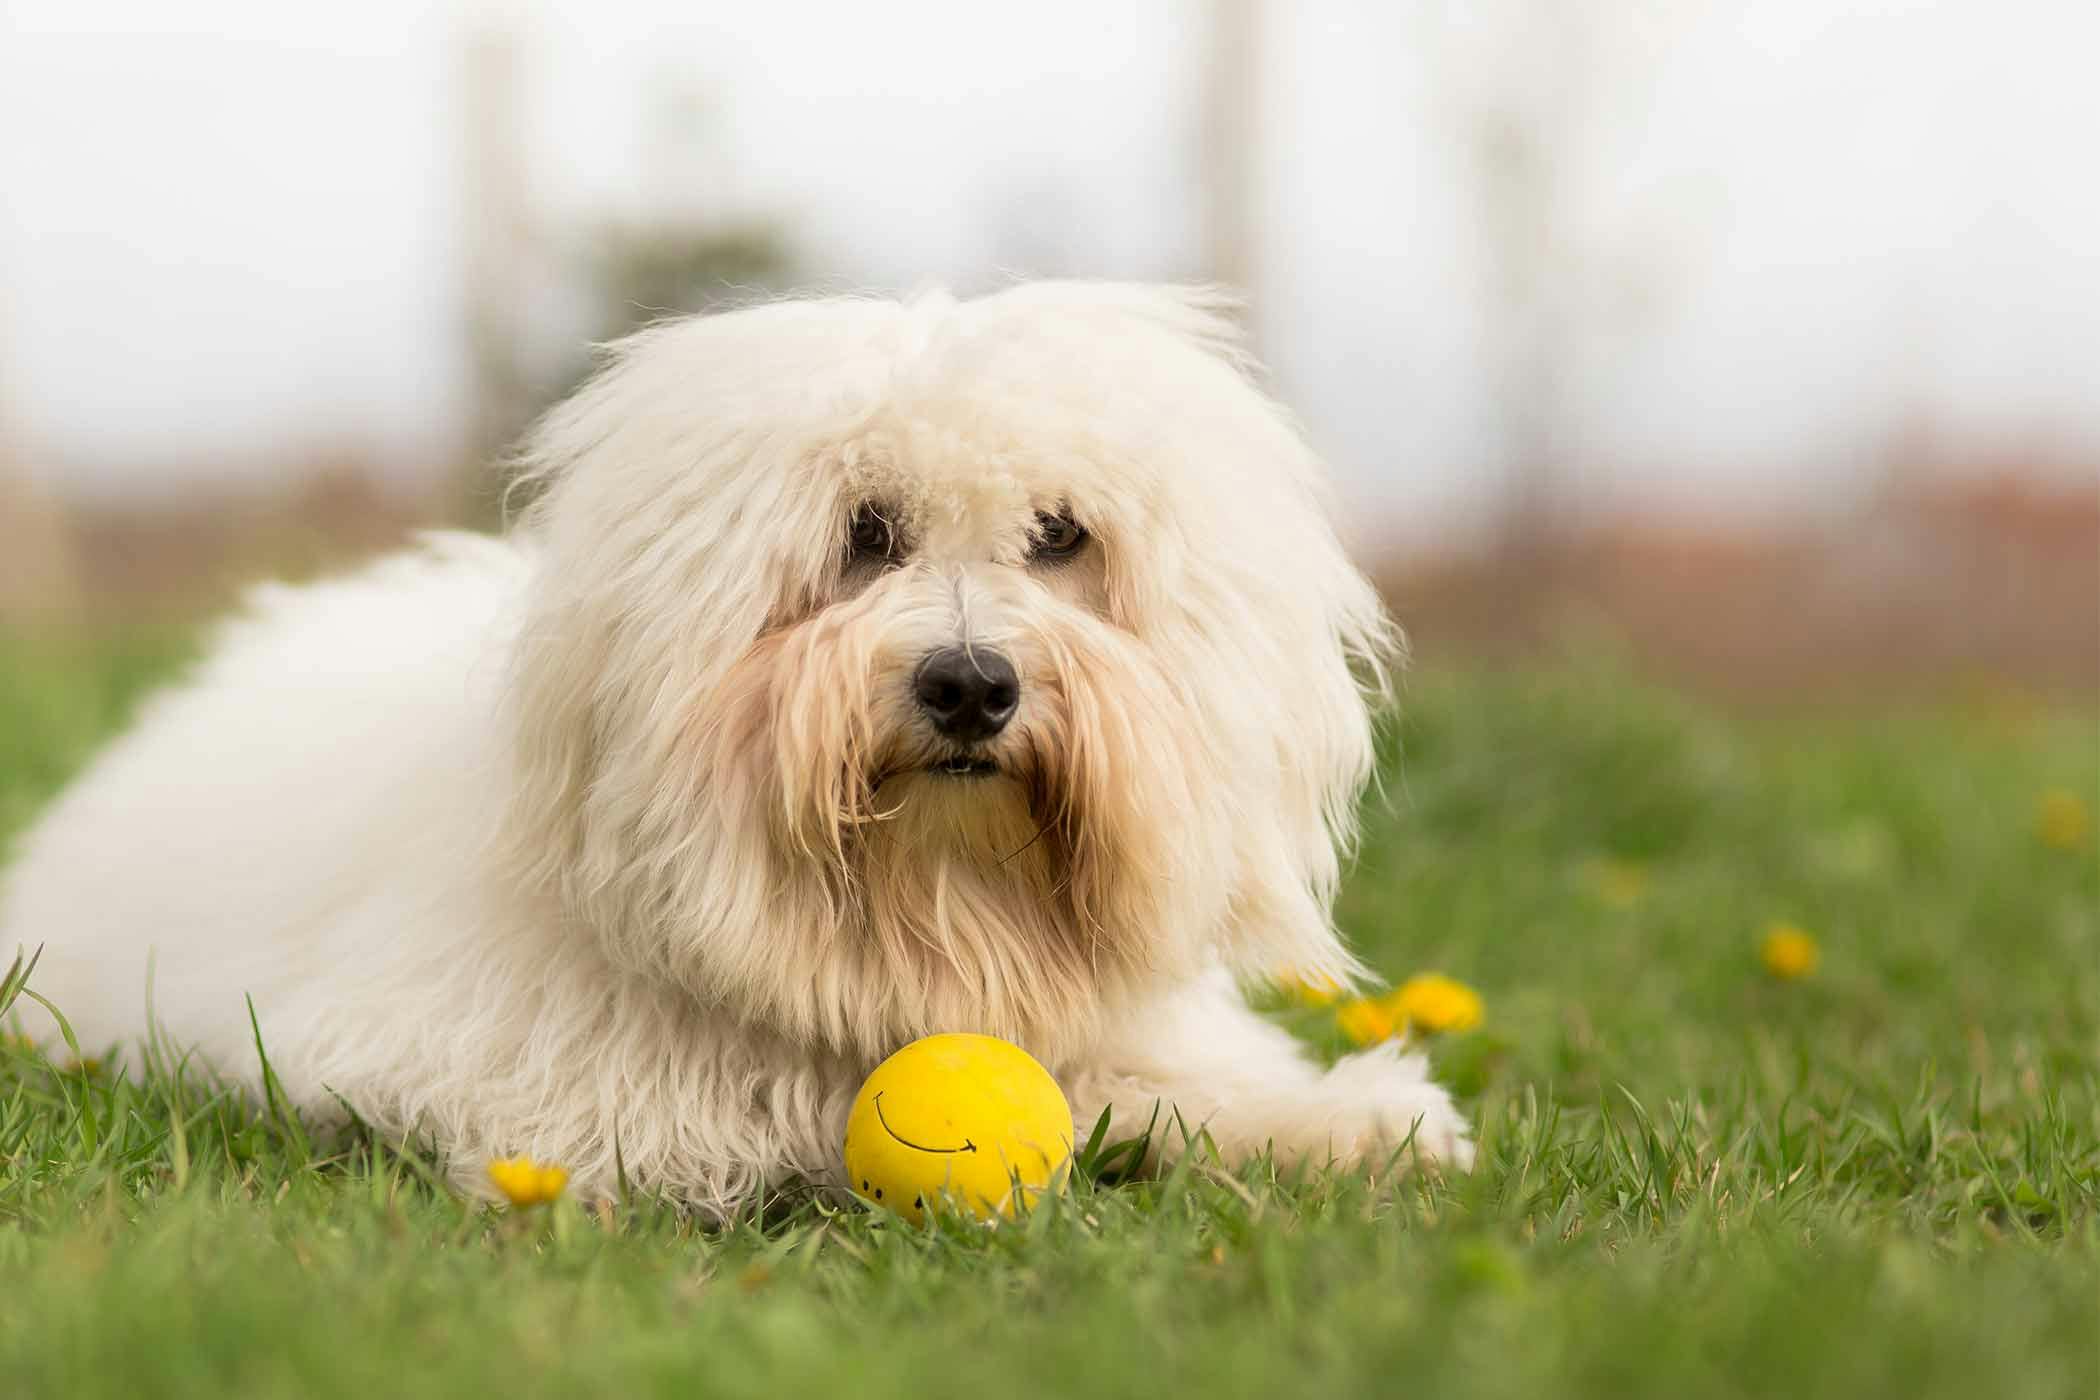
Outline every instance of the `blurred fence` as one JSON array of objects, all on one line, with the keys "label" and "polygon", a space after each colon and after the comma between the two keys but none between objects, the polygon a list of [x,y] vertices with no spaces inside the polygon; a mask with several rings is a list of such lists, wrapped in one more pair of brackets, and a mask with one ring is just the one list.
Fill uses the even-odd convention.
[{"label": "blurred fence", "polygon": [[[2035,464],[1980,451],[1915,472],[1835,517],[1832,507],[1888,463],[1856,447],[1907,414],[1951,416],[1973,396],[1996,433],[2057,432],[2097,453],[2083,339],[2092,286],[2070,260],[2100,204],[2074,197],[2043,218],[2026,207],[2084,189],[2056,174],[2088,87],[2052,79],[2091,47],[1971,2],[1837,21],[1798,5],[1529,0],[1327,10],[1250,0],[967,17],[917,33],[872,11],[826,17],[849,40],[809,46],[806,20],[756,7],[663,33],[542,1],[376,18],[366,53],[340,15],[284,10],[288,48],[193,35],[228,89],[293,97],[186,105],[154,84],[198,85],[189,67],[141,63],[94,123],[73,122],[81,79],[116,53],[154,55],[158,30],[114,38],[58,14],[0,49],[0,83],[23,129],[50,131],[6,164],[19,236],[0,248],[0,289],[43,311],[0,319],[0,358],[71,366],[39,379],[50,462],[25,463],[22,434],[0,421],[0,626],[195,616],[226,604],[247,578],[340,568],[431,524],[497,525],[494,460],[587,366],[586,344],[655,318],[796,285],[986,284],[994,272],[1217,279],[1247,292],[1263,354],[1338,463],[1376,574],[1423,656],[1518,654],[1604,636],[1661,666],[1735,687],[1819,687],[1845,676],[2010,678],[2100,692],[2100,462]],[[1377,545],[1381,506],[1433,538],[1472,528],[1477,547],[1432,557]],[[1740,506],[1786,464],[1818,513],[1751,523]],[[189,290],[155,335],[104,328],[168,288]],[[1661,463],[1689,516],[1652,516],[1660,471],[1613,473],[1613,461]],[[245,495],[200,468],[260,444]],[[260,136],[281,141],[283,189],[254,180]],[[1794,439],[1751,431],[1800,402]],[[379,72],[398,85],[384,114],[361,101]],[[393,461],[317,446],[393,441]],[[275,112],[276,120],[221,128],[214,112]],[[356,303],[394,296],[394,314],[359,322]],[[1942,91],[1973,78],[1977,100],[1954,112]],[[298,361],[298,374],[255,380],[256,361]],[[1862,62],[1876,64],[1876,103],[1856,100]],[[390,412],[415,431],[356,436]],[[80,447],[113,422],[123,448]],[[1762,25],[1799,31],[1776,49]]]},{"label": "blurred fence", "polygon": [[[1539,537],[1521,554],[1496,541],[1464,554],[1372,557],[1365,562],[1413,639],[1419,663],[1531,655],[1575,646],[1617,648],[1650,668],[1735,691],[1816,693],[1855,682],[1966,686],[2001,681],[2100,695],[2100,491],[2012,474],[1892,488],[1843,517],[1756,526],[1621,516]],[[230,496],[172,506],[78,505],[65,516],[47,499],[24,492],[0,508],[0,627],[68,620],[74,625],[194,618],[232,602],[242,584],[260,576],[304,576],[349,565],[444,520],[457,499],[407,497],[381,489],[352,462],[286,474],[298,487],[269,498]]]},{"label": "blurred fence", "polygon": [[2087,694],[2100,693],[2100,490],[2012,475],[1893,488],[1840,518],[1757,526],[1622,517],[1546,538],[1528,555],[1490,554],[1389,561],[1378,572],[1382,589],[1415,639],[1418,656],[1525,653],[1602,644],[1686,679],[1770,694],[1903,682],[1965,686],[2004,681]]}]

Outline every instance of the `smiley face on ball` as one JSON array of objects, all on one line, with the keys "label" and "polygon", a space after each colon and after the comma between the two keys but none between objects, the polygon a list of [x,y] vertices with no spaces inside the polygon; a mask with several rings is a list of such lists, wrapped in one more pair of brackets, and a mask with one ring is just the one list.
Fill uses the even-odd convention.
[{"label": "smiley face on ball", "polygon": [[984,1220],[1012,1215],[1018,1204],[1061,1182],[1070,1160],[1074,1131],[1069,1105],[1057,1083],[1037,1061],[1006,1041],[981,1035],[941,1034],[911,1043],[885,1060],[864,1082],[849,1115],[843,1154],[853,1190],[864,1198],[917,1223],[941,1201]]}]

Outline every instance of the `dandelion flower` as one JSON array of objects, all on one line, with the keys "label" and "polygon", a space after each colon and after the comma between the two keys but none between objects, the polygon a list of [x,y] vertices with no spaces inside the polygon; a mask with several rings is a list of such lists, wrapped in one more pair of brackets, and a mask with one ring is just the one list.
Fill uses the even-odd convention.
[{"label": "dandelion flower", "polygon": [[2082,845],[2090,827],[2090,818],[2087,806],[2077,795],[2068,789],[2052,789],[2042,795],[2038,804],[2036,822],[2036,834],[2043,843],[2059,850],[2073,850]]},{"label": "dandelion flower", "polygon": [[1777,921],[1768,926],[1761,950],[1761,959],[1767,971],[1773,976],[1782,980],[1798,980],[1812,975],[1820,964],[1821,951],[1815,939],[1800,927],[1784,921]]},{"label": "dandelion flower", "polygon": [[1385,998],[1358,998],[1342,1004],[1336,1011],[1336,1021],[1346,1036],[1358,1046],[1368,1046],[1392,1038],[1404,1028],[1404,1023],[1395,1017]]},{"label": "dandelion flower", "polygon": [[1483,1002],[1476,990],[1445,975],[1419,974],[1379,997],[1350,1000],[1336,1009],[1337,1024],[1352,1042],[1363,1047],[1407,1033],[1426,1035],[1471,1030],[1482,1023]]},{"label": "dandelion flower", "polygon": [[514,1158],[493,1160],[486,1169],[491,1180],[514,1207],[524,1208],[551,1202],[561,1195],[567,1180],[567,1171],[560,1166],[540,1164],[523,1155]]},{"label": "dandelion flower", "polygon": [[1306,1007],[1315,1008],[1330,1006],[1337,1002],[1343,989],[1339,983],[1330,978],[1318,975],[1304,975],[1293,971],[1282,974],[1277,981],[1278,988],[1293,1000]]},{"label": "dandelion flower", "polygon": [[1485,1014],[1482,999],[1474,989],[1450,977],[1434,973],[1412,976],[1384,999],[1394,1016],[1409,1028],[1427,1034],[1468,1031],[1480,1025]]}]

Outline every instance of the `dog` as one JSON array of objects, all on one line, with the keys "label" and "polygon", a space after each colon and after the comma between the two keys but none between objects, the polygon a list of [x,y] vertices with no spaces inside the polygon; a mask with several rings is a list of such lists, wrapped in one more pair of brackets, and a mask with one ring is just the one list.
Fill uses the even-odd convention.
[{"label": "dog", "polygon": [[537,424],[516,464],[526,502],[505,539],[438,534],[349,578],[257,592],[185,683],[158,697],[23,839],[0,912],[0,946],[44,947],[34,984],[94,1044],[159,1041],[253,1087],[268,1068],[293,1106],[436,1143],[461,1187],[486,1192],[483,1164],[514,1152],[561,1164],[586,1198],[637,1186],[713,1218],[745,1212],[791,1182],[836,1190],[847,1108],[867,1071],[905,1042],[944,1030],[1004,1036],[1052,1070],[1085,1132],[1103,1114],[1130,1135],[1157,1121],[1155,1158],[1207,1139],[1228,1162],[1470,1164],[1467,1126],[1418,1056],[1381,1046],[1320,1068],[1244,992],[1281,971],[1345,987],[1362,977],[1330,917],[1400,636],[1335,535],[1321,465],[1259,381],[1224,300],[1204,290],[1041,282],[978,298],[790,300],[650,327],[609,349],[595,377]]}]

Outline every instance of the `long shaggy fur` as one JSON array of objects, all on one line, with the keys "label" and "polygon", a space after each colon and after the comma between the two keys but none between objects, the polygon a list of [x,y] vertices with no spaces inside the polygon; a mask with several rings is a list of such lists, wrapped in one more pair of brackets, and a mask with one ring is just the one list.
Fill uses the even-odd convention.
[{"label": "long shaggy fur", "polygon": [[[1323,1073],[1248,1009],[1237,987],[1284,970],[1346,983],[1358,973],[1328,915],[1397,641],[1372,591],[1336,543],[1319,469],[1285,414],[1255,388],[1228,320],[1205,294],[1115,285],[1040,284],[985,298],[790,302],[656,327],[613,347],[600,374],[540,425],[524,461],[530,508],[507,541],[444,536],[341,582],[260,592],[186,685],[159,698],[26,839],[0,911],[0,944],[46,945],[37,983],[97,1042],[132,1039],[157,1026],[231,1075],[256,1076],[245,998],[293,1100],[319,1112],[344,1102],[387,1133],[433,1133],[470,1186],[487,1156],[521,1151],[566,1164],[585,1191],[610,1191],[617,1169],[704,1212],[728,1213],[789,1178],[834,1181],[846,1106],[865,1071],[909,1038],[953,1029],[1007,1036],[1052,1067],[1086,1124],[1106,1106],[1133,1131],[1164,1107],[1232,1153],[1350,1161],[1408,1140],[1427,1158],[1468,1161],[1464,1126],[1416,1058],[1376,1051]],[[961,779],[931,769],[951,751],[914,707],[911,678],[926,655],[954,645],[1003,651],[1021,676],[1018,714],[988,747],[997,775]],[[1040,519],[1065,513],[1092,535],[1069,562],[1032,554]],[[848,549],[854,519],[871,510],[894,532],[886,559]]]}]

